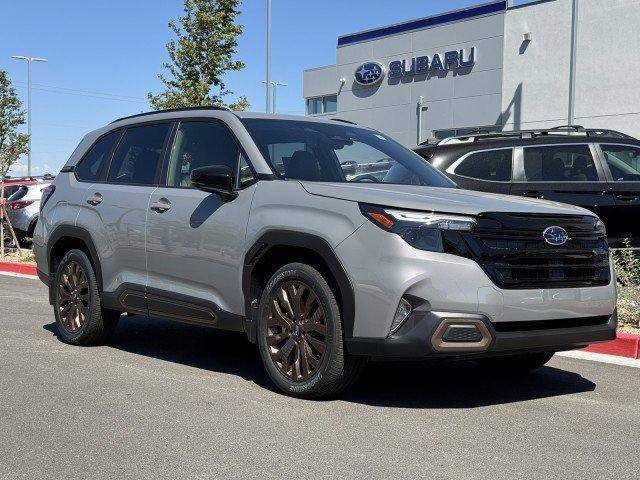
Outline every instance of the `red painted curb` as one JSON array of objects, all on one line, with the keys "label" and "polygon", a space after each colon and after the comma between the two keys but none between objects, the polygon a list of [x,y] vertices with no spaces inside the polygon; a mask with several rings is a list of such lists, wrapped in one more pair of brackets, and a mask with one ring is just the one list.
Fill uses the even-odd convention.
[{"label": "red painted curb", "polygon": [[0,261],[0,271],[22,274],[27,275],[32,275],[37,276],[37,270],[35,264],[28,263],[24,263],[8,262]]},{"label": "red painted curb", "polygon": [[604,343],[591,345],[584,349],[585,350],[590,352],[621,356],[636,359],[640,359],[640,335],[627,333],[618,333],[616,339],[612,341]]}]

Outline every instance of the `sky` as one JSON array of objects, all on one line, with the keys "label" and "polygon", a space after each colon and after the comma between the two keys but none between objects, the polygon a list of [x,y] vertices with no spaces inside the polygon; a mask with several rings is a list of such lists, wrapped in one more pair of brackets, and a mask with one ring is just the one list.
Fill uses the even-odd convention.
[{"label": "sky", "polygon": [[[116,118],[149,110],[146,93],[162,91],[157,77],[163,62],[167,61],[166,44],[173,36],[166,24],[182,14],[183,0],[112,0],[108,1],[66,0],[0,0],[0,69],[6,70],[26,108],[27,92],[27,62],[11,59],[12,54],[46,58],[48,63],[34,63],[32,73],[32,174],[56,173],[85,134],[110,122]],[[289,84],[278,89],[278,113],[304,114],[304,100],[302,94],[302,70],[335,63],[337,36],[478,4],[481,0],[272,0],[273,22],[272,79]],[[252,111],[265,111],[265,70],[266,0],[243,0],[238,20],[244,27],[244,34],[239,38],[236,58],[245,62],[246,68],[240,72],[232,72],[225,77],[227,87],[235,93],[229,99],[246,94]],[[26,174],[26,157],[11,170],[13,175]]]}]

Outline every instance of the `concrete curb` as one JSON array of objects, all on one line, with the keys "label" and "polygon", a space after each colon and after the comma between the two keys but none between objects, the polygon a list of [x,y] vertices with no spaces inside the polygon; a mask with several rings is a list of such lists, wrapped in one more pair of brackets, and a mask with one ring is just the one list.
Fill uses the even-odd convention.
[{"label": "concrete curb", "polygon": [[12,262],[0,261],[0,271],[4,272],[15,273],[24,275],[28,275],[37,276],[37,271],[35,263],[22,263]]},{"label": "concrete curb", "polygon": [[640,359],[640,334],[622,333],[618,333],[616,339],[609,342],[591,345],[584,349],[584,351],[596,353],[620,356],[635,359]]}]

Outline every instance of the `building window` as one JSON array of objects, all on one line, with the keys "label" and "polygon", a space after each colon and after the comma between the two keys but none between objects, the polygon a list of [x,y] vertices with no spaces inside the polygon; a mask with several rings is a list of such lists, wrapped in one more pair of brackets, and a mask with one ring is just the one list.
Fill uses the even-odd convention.
[{"label": "building window", "polygon": [[312,115],[333,113],[337,112],[337,95],[330,95],[328,96],[309,98],[306,100],[307,112],[308,115]]},{"label": "building window", "polygon": [[497,125],[492,126],[468,127],[451,129],[435,130],[433,132],[434,137],[439,140],[442,140],[450,137],[467,135],[481,133],[497,133],[502,131],[501,127]]}]

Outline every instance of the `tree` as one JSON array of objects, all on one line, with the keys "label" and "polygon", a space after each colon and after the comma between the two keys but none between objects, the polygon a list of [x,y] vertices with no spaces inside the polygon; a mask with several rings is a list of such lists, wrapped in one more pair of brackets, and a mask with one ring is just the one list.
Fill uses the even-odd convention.
[{"label": "tree", "polygon": [[25,113],[13,87],[5,71],[0,70],[0,179],[4,180],[9,170],[17,161],[21,156],[28,153],[28,135],[17,133],[16,129],[25,123]]},{"label": "tree", "polygon": [[5,71],[0,70],[0,245],[0,254],[4,256],[4,180],[9,170],[17,161],[21,156],[28,153],[28,135],[17,133],[17,128],[25,123],[25,113],[21,108],[22,106],[10,81]]},{"label": "tree", "polygon": [[[149,102],[154,109],[160,109],[215,105],[228,107],[234,110],[244,110],[249,106],[247,98],[243,96],[236,102],[229,105],[224,103],[223,98],[233,93],[227,89],[223,77],[226,72],[243,70],[244,63],[233,58],[236,53],[237,37],[243,33],[243,26],[234,22],[239,13],[240,0],[184,0],[184,16],[169,22],[168,26],[177,37],[166,45],[171,62],[162,65],[170,73],[169,78],[161,73],[157,76],[165,86],[165,91],[157,95],[148,93]],[[215,87],[217,94],[210,91]]]}]

